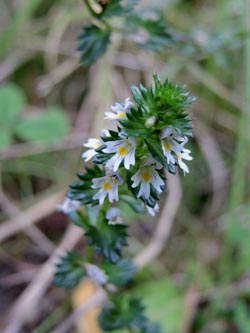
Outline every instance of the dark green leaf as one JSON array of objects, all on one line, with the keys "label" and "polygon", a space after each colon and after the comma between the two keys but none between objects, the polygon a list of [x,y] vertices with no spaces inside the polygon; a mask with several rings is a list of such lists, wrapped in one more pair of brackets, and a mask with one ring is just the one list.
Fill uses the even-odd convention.
[{"label": "dark green leaf", "polygon": [[104,171],[99,168],[96,164],[93,168],[86,167],[86,172],[82,174],[78,174],[79,181],[75,182],[70,185],[70,189],[67,194],[68,197],[72,200],[76,200],[80,201],[82,205],[90,204],[95,205],[93,204],[98,204],[98,200],[93,201],[93,197],[96,192],[97,191],[91,188],[92,183],[92,179],[95,178],[101,177],[104,175]]},{"label": "dark green leaf", "polygon": [[103,254],[108,261],[112,263],[116,263],[120,258],[122,254],[122,247],[127,245],[127,236],[128,236],[126,231],[127,227],[126,225],[109,225],[106,220],[100,219],[96,226],[89,225],[86,234],[89,238],[89,243],[94,246],[97,252]]},{"label": "dark green leaf", "polygon": [[145,142],[147,146],[150,153],[152,154],[153,158],[167,168],[168,168],[168,165],[167,160],[163,154],[162,148],[159,142],[160,141],[149,139],[147,140],[145,140]]},{"label": "dark green leaf", "polygon": [[148,319],[144,313],[144,307],[139,299],[135,298],[125,299],[119,296],[120,297],[114,297],[112,306],[103,309],[103,310],[99,317],[99,322],[102,329],[106,332],[111,332],[120,329],[127,329],[132,331],[135,333],[153,333],[152,329],[155,329],[154,333],[160,333],[161,331],[157,324],[151,324]]},{"label": "dark green leaf", "polygon": [[79,254],[78,252],[74,251],[71,252],[68,252],[65,256],[61,258],[61,263],[60,261],[57,265],[57,269],[54,278],[54,283],[59,286],[62,286],[66,288],[72,288],[76,286],[81,281],[84,276],[86,276],[86,271],[83,265],[83,259]]},{"label": "dark green leaf", "polygon": [[131,260],[127,259],[121,259],[114,265],[115,264],[105,263],[102,266],[102,267],[108,276],[109,278],[109,283],[111,283],[117,286],[122,286],[128,283],[134,276],[136,272],[136,267]]},{"label": "dark green leaf", "polygon": [[106,6],[105,6],[103,11],[100,16],[103,20],[104,19],[114,16],[123,16],[131,12],[138,2],[138,0],[128,0],[124,1],[120,0],[110,0]]},{"label": "dark green leaf", "polygon": [[136,44],[140,48],[148,51],[159,52],[165,49],[170,47],[174,44],[175,40],[168,27],[165,19],[162,13],[158,10],[152,8],[149,10],[143,10],[138,14],[130,15],[127,20],[128,27],[129,32],[127,36],[130,40],[132,39]]},{"label": "dark green leaf", "polygon": [[83,65],[87,66],[91,66],[93,64],[106,52],[108,45],[110,41],[110,34],[111,36],[110,30],[106,29],[102,29],[94,25],[92,25],[84,28],[83,27],[83,32],[79,37],[79,45],[78,49],[81,53],[81,58]]}]

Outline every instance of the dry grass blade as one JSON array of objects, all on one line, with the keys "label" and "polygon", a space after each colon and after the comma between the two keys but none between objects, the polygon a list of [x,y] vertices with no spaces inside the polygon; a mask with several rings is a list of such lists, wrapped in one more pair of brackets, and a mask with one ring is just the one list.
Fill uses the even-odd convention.
[{"label": "dry grass blade", "polygon": [[28,322],[34,318],[39,307],[39,304],[47,289],[51,283],[56,268],[55,264],[57,263],[60,256],[65,253],[65,251],[73,248],[83,235],[83,231],[82,231],[77,227],[70,225],[65,234],[61,242],[52,254],[50,258],[43,265],[35,277],[24,291],[17,300],[13,306],[8,319],[9,324],[4,331],[6,333],[19,333],[24,323]]},{"label": "dry grass blade", "polygon": [[4,222],[0,227],[0,242],[10,237],[34,224],[34,223],[47,216],[54,211],[56,206],[60,201],[64,195],[64,191],[62,192],[58,192],[42,200],[17,216],[8,221]]}]

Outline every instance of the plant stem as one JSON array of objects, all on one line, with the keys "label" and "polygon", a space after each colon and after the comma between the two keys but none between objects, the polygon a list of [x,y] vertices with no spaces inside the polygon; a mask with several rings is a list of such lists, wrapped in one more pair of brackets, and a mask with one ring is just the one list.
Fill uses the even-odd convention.
[{"label": "plant stem", "polygon": [[90,6],[89,0],[84,0],[84,2],[89,11],[94,17],[98,18],[99,16],[99,14],[95,12],[91,5]]}]

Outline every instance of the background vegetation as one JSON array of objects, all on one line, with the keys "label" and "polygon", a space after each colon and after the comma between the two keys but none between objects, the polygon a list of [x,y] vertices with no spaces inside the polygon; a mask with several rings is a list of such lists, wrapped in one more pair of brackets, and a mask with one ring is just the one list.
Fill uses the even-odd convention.
[{"label": "background vegetation", "polygon": [[[77,38],[81,33],[82,26],[91,19],[81,0],[5,0],[0,3],[0,235],[1,244],[0,257],[1,266],[0,275],[0,329],[11,324],[11,333],[22,332],[49,333],[68,317],[75,307],[76,296],[52,285],[53,265],[63,249],[76,246],[82,252],[86,241],[71,229],[65,216],[54,209],[63,200],[68,184],[75,178],[74,174],[84,167],[80,154],[88,136],[98,136],[101,129],[110,125],[102,120],[110,105],[129,96],[129,85],[141,83],[150,85],[152,73],[156,72],[176,83],[186,83],[189,89],[198,99],[191,111],[194,124],[194,137],[191,142],[194,159],[190,164],[190,174],[181,177],[182,200],[172,228],[160,257],[141,272],[135,284],[129,286],[129,293],[144,297],[149,317],[162,323],[164,333],[250,333],[250,280],[249,261],[250,245],[249,166],[248,155],[250,67],[249,26],[249,1],[162,0],[154,1],[154,7],[162,13],[161,19],[173,33],[183,37],[178,48],[166,44],[167,35],[163,36],[164,46],[171,46],[157,55],[153,46],[138,49],[118,33],[114,35],[106,54],[90,68],[80,65]],[[137,216],[124,206],[123,215],[135,222],[132,228],[131,253],[137,253],[148,243],[158,220]],[[140,4],[142,11],[153,2],[142,0]],[[115,23],[120,24],[123,18],[115,18]]]}]

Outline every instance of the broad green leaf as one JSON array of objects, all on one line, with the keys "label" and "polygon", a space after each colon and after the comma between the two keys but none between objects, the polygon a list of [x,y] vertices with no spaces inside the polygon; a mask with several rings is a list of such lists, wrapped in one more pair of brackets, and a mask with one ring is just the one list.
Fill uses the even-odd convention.
[{"label": "broad green leaf", "polygon": [[23,108],[25,104],[25,98],[21,90],[16,86],[12,84],[8,84],[0,87],[0,126],[1,129],[11,129],[11,128],[16,121],[17,123],[17,117],[23,109]]},{"label": "broad green leaf", "polygon": [[20,122],[16,128],[15,132],[17,136],[24,140],[31,141],[36,141],[45,144],[50,144],[58,142],[66,136],[69,132],[70,128],[70,124],[68,119],[65,114],[61,109],[57,108],[52,108],[47,111],[46,110],[41,114],[25,119]]},{"label": "broad green leaf", "polygon": [[11,143],[11,132],[5,131],[4,132],[1,128],[0,135],[0,149],[2,149],[8,147]]},{"label": "broad green leaf", "polygon": [[157,321],[161,324],[163,328],[163,332],[179,332],[182,326],[183,315],[184,307],[184,299],[181,293],[173,283],[167,278],[159,281],[152,281],[143,284],[139,286],[132,290],[132,294],[135,294],[143,298],[144,303],[147,309],[147,313],[153,320]]},{"label": "broad green leaf", "polygon": [[0,149],[8,146],[11,142],[12,135],[14,127],[18,120],[18,116],[22,110],[25,104],[25,98],[21,90],[16,86],[12,84],[7,84],[0,87],[0,120],[1,118],[0,125]]}]

